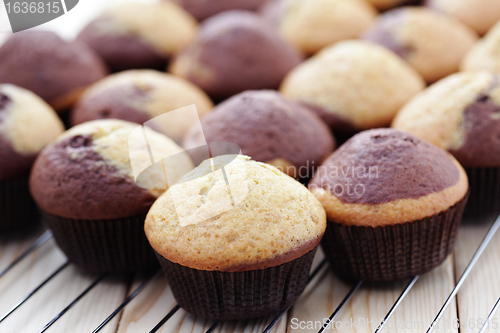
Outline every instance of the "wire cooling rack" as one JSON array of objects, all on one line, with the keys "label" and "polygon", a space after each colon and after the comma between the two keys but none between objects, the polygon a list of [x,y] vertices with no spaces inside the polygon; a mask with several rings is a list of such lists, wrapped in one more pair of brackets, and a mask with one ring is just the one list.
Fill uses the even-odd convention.
[{"label": "wire cooling rack", "polygon": [[[339,280],[334,276],[322,254],[317,255],[305,292],[291,308],[264,318],[237,322],[210,321],[187,314],[176,302],[160,270],[136,276],[93,275],[81,271],[72,265],[57,248],[48,229],[38,236],[12,239],[0,238],[0,332],[230,332],[400,332],[500,332],[497,311],[500,306],[500,298],[491,305],[485,298],[500,297],[500,278],[496,275],[500,269],[500,237],[494,237],[500,225],[500,216],[494,222],[492,218],[479,221],[469,221],[461,226],[455,252],[445,263],[430,273],[401,282],[388,285],[369,285],[361,281],[351,284]],[[465,284],[469,289],[463,296],[458,293]],[[480,258],[488,248],[488,258]],[[359,316],[367,309],[366,316]],[[414,290],[420,279],[421,285]],[[413,290],[415,295],[409,296]]]}]

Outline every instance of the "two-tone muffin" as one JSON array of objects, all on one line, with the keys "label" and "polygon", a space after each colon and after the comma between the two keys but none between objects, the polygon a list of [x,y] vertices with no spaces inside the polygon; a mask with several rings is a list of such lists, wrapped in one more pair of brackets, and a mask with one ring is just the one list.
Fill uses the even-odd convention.
[{"label": "two-tone muffin", "polygon": [[228,11],[212,17],[203,22],[195,41],[178,55],[169,69],[172,73],[187,79],[200,87],[211,96],[218,99],[223,99],[246,90],[257,89],[272,89],[277,88],[286,74],[295,66],[301,62],[302,58],[299,53],[284,41],[262,18],[250,12],[240,11]]},{"label": "two-tone muffin", "polygon": [[473,46],[478,38],[474,31],[459,21],[432,11],[423,7],[402,7],[382,14],[375,23],[364,35],[364,39],[386,47],[400,56],[416,69],[429,84],[458,71],[462,59]]},{"label": "two-tone muffin", "polygon": [[149,3],[127,3],[106,9],[102,14],[88,24],[76,38],[86,43],[102,57],[112,71],[142,68],[164,69],[171,57],[188,45],[196,34],[197,22],[192,16],[174,3],[167,1]]},{"label": "two-tone muffin", "polygon": [[[61,135],[41,152],[35,162],[30,177],[30,190],[44,217],[44,221],[54,234],[55,240],[69,259],[78,266],[90,271],[123,272],[144,269],[155,264],[154,254],[149,247],[143,231],[145,216],[150,207],[156,199],[167,187],[162,168],[149,168],[153,163],[150,154],[157,160],[181,153],[182,149],[167,137],[148,128],[120,120],[109,119],[92,121],[74,127]],[[173,182],[194,167],[188,155],[177,159],[176,173],[169,173],[172,177],[169,182]]]},{"label": "two-tone muffin", "polygon": [[374,44],[362,41],[344,41],[326,48],[291,71],[285,79],[280,89],[285,97],[305,103],[314,108],[333,130],[335,134],[348,135],[362,130],[389,125],[395,114],[404,104],[425,87],[424,81],[412,67],[399,57],[385,48]]},{"label": "two-tone muffin", "polygon": [[91,86],[74,107],[71,114],[71,124],[76,125],[91,120],[111,118],[120,119],[142,124],[153,118],[177,109],[194,104],[197,110],[198,116],[193,118],[191,113],[176,113],[166,122],[158,122],[156,130],[179,142],[190,127],[213,108],[213,104],[209,97],[200,89],[188,81],[172,75],[151,70],[133,70],[111,75]]},{"label": "two-tone muffin", "polygon": [[285,99],[276,91],[247,91],[233,97],[218,105],[213,112],[202,119],[201,126],[194,126],[183,139],[183,148],[188,150],[205,145],[211,142],[227,142],[236,144],[240,147],[242,154],[249,156],[254,160],[270,164],[276,167],[290,176],[299,179],[306,179],[312,176],[314,170],[335,149],[335,141],[327,125],[312,111],[298,103]]},{"label": "two-tone muffin", "polygon": [[428,141],[450,152],[465,167],[470,181],[471,195],[467,208],[467,212],[474,213],[481,213],[500,212],[500,77],[495,74],[484,72],[465,72],[455,74],[435,83],[413,99],[398,113],[392,125],[395,128],[403,130]]},{"label": "two-tone muffin", "polygon": [[313,258],[326,226],[326,215],[321,205],[313,195],[301,184],[272,166],[250,160],[245,156],[224,155],[206,161],[168,189],[154,204],[148,214],[145,225],[145,231],[150,244],[156,252],[177,302],[187,311],[201,317],[222,320],[244,319],[262,316],[288,308],[298,297],[306,286]]},{"label": "two-tone muffin", "polygon": [[244,10],[254,10],[263,3],[265,3],[267,0],[196,0],[167,0],[172,1],[178,4],[200,21],[201,21],[209,17],[224,11],[239,9]]},{"label": "two-tone muffin", "polygon": [[84,44],[79,42],[66,42],[52,32],[38,31],[14,33],[0,48],[0,83],[11,83],[29,90],[38,95],[58,111],[62,111],[71,106],[79,97],[85,88],[102,78],[108,73],[105,65],[95,52]]},{"label": "two-tone muffin", "polygon": [[461,65],[461,70],[466,71],[486,71],[500,74],[500,21],[480,40],[475,45],[466,55]]},{"label": "two-tone muffin", "polygon": [[496,0],[425,0],[424,4],[428,7],[436,11],[453,17],[461,21],[481,35],[485,34],[500,18],[500,3]]},{"label": "two-tone muffin", "polygon": [[262,6],[260,13],[272,23],[287,41],[306,54],[313,54],[324,47],[342,40],[350,39],[359,37],[373,22],[377,13],[375,9],[364,0],[270,0]]},{"label": "two-tone muffin", "polygon": [[35,223],[38,219],[37,209],[29,193],[28,182],[28,176],[35,158],[42,149],[64,131],[64,126],[53,109],[39,97],[27,90],[10,84],[0,84],[0,214],[0,232],[24,228]]},{"label": "two-tone muffin", "polygon": [[408,133],[392,129],[374,129],[357,134],[344,144],[323,163],[308,187],[326,209],[328,224],[321,246],[337,274],[348,279],[368,281],[392,281],[425,273],[438,265],[451,253],[467,198],[468,185],[466,173],[457,161],[445,151]]}]

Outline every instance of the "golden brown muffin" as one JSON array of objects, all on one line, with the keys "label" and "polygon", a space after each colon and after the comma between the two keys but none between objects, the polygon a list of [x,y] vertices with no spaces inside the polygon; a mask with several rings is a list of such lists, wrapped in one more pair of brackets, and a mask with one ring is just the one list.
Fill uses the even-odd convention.
[{"label": "golden brown muffin", "polygon": [[441,15],[423,7],[404,7],[387,12],[380,16],[375,23],[364,35],[364,39],[386,47],[394,52],[410,63],[422,76],[427,82],[431,83],[458,71],[460,63],[467,52],[471,49],[478,38],[474,31],[459,21],[449,17]]},{"label": "golden brown muffin", "polygon": [[[250,160],[246,157],[225,155],[204,162],[172,187],[155,202],[146,219],[145,231],[151,245],[157,253],[172,286],[173,293],[180,305],[199,316],[221,319],[240,319],[258,316],[285,308],[295,300],[303,289],[314,251],[320,241],[326,226],[326,215],[321,205],[304,186],[272,166]],[[222,290],[217,287],[208,291],[196,281],[221,280]],[[255,298],[246,306],[239,301],[242,297]],[[234,158],[229,164],[223,163],[229,157]],[[286,287],[284,280],[295,281]],[[256,291],[242,294],[242,289]],[[297,268],[296,263],[306,260]]]},{"label": "golden brown muffin", "polygon": [[487,71],[500,74],[500,21],[480,40],[475,45],[468,53],[463,60],[461,66],[461,70],[466,71]]},{"label": "golden brown muffin", "polygon": [[197,110],[198,117],[192,118],[190,113],[176,113],[174,117],[169,117],[168,122],[158,122],[159,127],[154,129],[179,142],[190,126],[197,122],[213,108],[213,104],[209,97],[200,89],[188,81],[172,75],[151,70],[131,70],[111,75],[93,85],[85,92],[72,111],[71,118],[72,125],[77,125],[91,120],[111,118],[120,119],[142,124],[153,118],[177,109],[194,104]]},{"label": "golden brown muffin", "polygon": [[[328,226],[322,244],[326,254],[339,274],[348,278],[369,281],[387,281],[404,278],[424,273],[441,263],[451,251],[467,198],[468,180],[465,172],[458,162],[444,150],[402,131],[391,129],[375,129],[357,134],[343,145],[324,162],[309,185],[309,189],[320,201],[327,212]],[[410,244],[400,250],[398,244]],[[385,250],[380,248],[380,244],[384,244]]]},{"label": "golden brown muffin", "polygon": [[324,47],[339,41],[359,37],[374,21],[376,14],[376,10],[364,0],[270,0],[262,8],[260,13],[274,24],[286,40],[306,54],[313,54]]},{"label": "golden brown muffin", "polygon": [[117,71],[140,68],[164,69],[169,59],[178,52],[187,46],[195,36],[197,29],[197,21],[180,7],[168,1],[149,3],[125,3],[105,10],[102,14],[92,21],[82,30],[76,39],[86,43],[102,57],[112,71]]},{"label": "golden brown muffin", "polygon": [[378,45],[362,41],[345,41],[326,48],[291,71],[285,79],[280,89],[285,97],[305,103],[313,107],[332,128],[337,133],[352,133],[361,130],[389,125],[394,116],[401,107],[416,94],[424,89],[425,84],[419,74],[397,55]]}]

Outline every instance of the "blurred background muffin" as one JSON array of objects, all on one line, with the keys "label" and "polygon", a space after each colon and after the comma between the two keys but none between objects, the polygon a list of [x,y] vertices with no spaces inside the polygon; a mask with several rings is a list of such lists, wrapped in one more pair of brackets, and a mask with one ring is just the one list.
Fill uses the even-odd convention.
[{"label": "blurred background muffin", "polygon": [[151,119],[170,111],[190,105],[195,103],[199,116],[193,119],[189,113],[179,113],[174,117],[170,117],[168,122],[156,122],[162,126],[154,129],[179,142],[190,126],[197,122],[199,118],[208,113],[213,107],[213,103],[203,91],[193,84],[181,78],[172,75],[151,70],[131,70],[111,75],[99,81],[86,90],[82,97],[74,107],[71,114],[71,125],[77,125],[91,120],[111,118],[120,119],[142,124]]},{"label": "blurred background muffin", "polygon": [[425,0],[424,4],[428,7],[436,11],[458,19],[481,35],[485,34],[500,18],[500,2],[496,0]]},{"label": "blurred background muffin", "polygon": [[357,38],[373,23],[377,12],[371,5],[364,0],[269,0],[260,10],[263,16],[272,23],[287,41],[306,54],[313,54],[324,47],[341,40]]},{"label": "blurred background muffin", "polygon": [[396,6],[410,4],[412,4],[420,2],[420,0],[366,0],[380,10],[386,10]]},{"label": "blurred background muffin", "polygon": [[43,148],[64,131],[63,125],[54,110],[40,98],[28,90],[9,84],[0,84],[0,214],[0,232],[17,229],[25,228],[30,225],[34,225],[38,218],[36,207],[29,193],[28,182],[28,176],[32,165],[37,155]]},{"label": "blurred background muffin", "polygon": [[246,90],[257,89],[272,89],[277,88],[285,75],[302,60],[301,55],[284,41],[262,18],[250,12],[242,11],[229,11],[214,16],[204,21],[194,42],[177,55],[170,67],[170,71],[174,74],[183,77],[196,84],[211,96],[217,99],[223,99]]},{"label": "blurred background muffin", "polygon": [[335,141],[326,124],[313,112],[307,108],[295,102],[287,100],[276,91],[247,91],[233,97],[218,105],[213,112],[202,119],[201,126],[194,126],[184,138],[183,148],[187,150],[202,146],[209,142],[228,142],[237,144],[241,149],[242,154],[250,156],[254,160],[267,163],[273,165],[290,176],[298,179],[311,177],[314,170],[335,149]]},{"label": "blurred background muffin", "polygon": [[326,48],[291,71],[285,79],[281,87],[281,91],[285,97],[305,103],[313,108],[330,126],[336,135],[347,136],[362,130],[378,127],[388,126],[399,109],[416,94],[424,89],[425,85],[420,75],[408,64],[395,54],[378,45],[362,41],[343,41]]},{"label": "blurred background muffin", "polygon": [[196,20],[181,8],[170,1],[162,1],[151,3],[126,3],[106,9],[103,13],[89,23],[77,36],[77,40],[84,42],[97,52],[107,64],[112,71],[118,71],[130,69],[149,68],[163,70],[170,58],[189,44],[196,34],[197,26]]},{"label": "blurred background muffin", "polygon": [[12,34],[0,48],[0,83],[11,83],[29,90],[38,95],[58,111],[63,111],[72,105],[79,97],[86,87],[104,77],[107,73],[106,66],[94,51],[81,42],[66,42],[54,33],[46,31],[29,31]]},{"label": "blurred background muffin", "polygon": [[477,39],[476,33],[464,24],[452,18],[434,12],[428,9],[420,7],[405,7],[398,9],[394,9],[379,16],[375,23],[364,35],[364,39],[386,47],[410,63],[422,76],[427,82],[431,83],[458,71],[460,63],[465,55],[473,46]]},{"label": "blurred background muffin", "polygon": [[488,213],[500,211],[500,77],[495,74],[484,72],[465,72],[452,75],[434,84],[418,95],[402,108],[394,120],[392,127],[408,132],[432,143],[450,152],[465,168],[469,176],[471,191],[471,196],[467,209],[468,213]]},{"label": "blurred background muffin", "polygon": [[[145,269],[155,264],[154,254],[149,247],[143,231],[145,215],[155,200],[167,188],[162,168],[148,168],[152,163],[150,155],[163,158],[180,153],[182,149],[167,137],[148,128],[141,128],[137,124],[114,119],[92,121],[76,126],[60,135],[56,140],[42,151],[36,160],[30,178],[30,190],[37,204],[43,212],[44,221],[54,234],[57,243],[70,260],[83,269],[100,272],[124,272]],[[172,182],[193,168],[192,162],[186,154],[183,159],[178,158],[177,172]],[[144,170],[139,178],[136,170]],[[132,135],[138,131],[139,137]]]},{"label": "blurred background muffin", "polygon": [[482,71],[482,70],[500,74],[500,21],[480,40],[475,45],[468,53],[463,60],[461,65],[461,69],[467,71]]},{"label": "blurred background muffin", "polygon": [[201,21],[209,17],[224,11],[236,9],[249,10],[255,10],[260,5],[267,0],[166,0],[168,1],[172,1],[178,4],[200,21]]}]

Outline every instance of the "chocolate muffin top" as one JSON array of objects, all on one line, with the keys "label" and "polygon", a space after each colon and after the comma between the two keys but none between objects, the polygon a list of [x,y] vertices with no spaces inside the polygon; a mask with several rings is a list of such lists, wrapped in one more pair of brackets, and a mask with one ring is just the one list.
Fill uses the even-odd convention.
[{"label": "chocolate muffin top", "polygon": [[27,90],[10,84],[0,84],[0,162],[0,180],[21,176],[27,176],[38,153],[48,144],[64,131],[64,127],[54,110],[39,97]]},{"label": "chocolate muffin top", "polygon": [[461,21],[481,35],[485,34],[500,18],[500,2],[496,0],[424,0],[425,5],[434,10],[455,18]]},{"label": "chocolate muffin top", "polygon": [[[162,256],[175,263],[195,269],[211,271],[242,271],[268,268],[292,261],[310,251],[319,243],[326,228],[326,215],[321,205],[311,193],[302,185],[272,166],[250,160],[246,157],[224,155],[204,162],[169,189],[155,202],[148,214],[145,225],[146,235],[152,247]],[[229,157],[234,158],[228,165],[223,161]],[[224,175],[218,165],[224,163]]]},{"label": "chocolate muffin top", "polygon": [[468,53],[463,60],[461,66],[461,70],[468,71],[486,71],[500,74],[500,21],[480,40],[475,45]]},{"label": "chocolate muffin top", "polygon": [[286,40],[306,54],[313,54],[326,46],[342,40],[357,38],[373,23],[377,12],[371,5],[364,0],[270,0],[260,10],[263,15],[275,25]]},{"label": "chocolate muffin top", "polygon": [[310,189],[324,206],[329,220],[348,225],[376,227],[414,221],[437,214],[448,209],[462,199],[468,191],[468,180],[464,170],[456,160],[445,151],[410,134],[395,129],[376,129],[359,133],[345,143],[323,163],[309,185]]},{"label": "chocolate muffin top", "polygon": [[92,120],[108,118],[113,118],[125,120],[142,124],[151,119],[171,111],[190,105],[195,104],[199,116],[193,119],[189,113],[176,113],[174,117],[170,117],[168,122],[157,123],[162,126],[154,129],[179,142],[192,124],[197,123],[199,118],[208,113],[213,107],[213,103],[203,91],[193,84],[181,78],[172,75],[151,70],[131,70],[111,75],[96,83],[87,90],[72,110],[71,123],[75,125]]},{"label": "chocolate muffin top", "polygon": [[268,163],[275,166],[282,171],[295,178],[306,178],[312,175],[313,168],[317,167],[334,149],[336,143],[326,124],[313,112],[300,104],[285,99],[276,91],[248,91],[237,95],[218,105],[213,112],[202,119],[201,126],[194,126],[184,138],[183,146],[186,150],[202,146],[209,142],[229,142],[237,144],[241,149],[242,153],[257,161]]},{"label": "chocolate muffin top", "polygon": [[394,52],[410,63],[422,76],[429,83],[433,82],[458,71],[460,62],[467,52],[471,49],[478,38],[475,32],[461,22],[454,19],[434,12],[423,7],[405,7],[387,12],[379,17],[374,24],[364,35],[364,39],[371,41],[386,47]]},{"label": "chocolate muffin top", "polygon": [[268,89],[277,88],[284,76],[302,60],[301,56],[290,46],[260,17],[250,12],[240,11],[228,11],[212,17],[203,22],[196,40],[175,58],[170,69],[172,73],[185,78],[199,86],[210,95],[217,98],[225,98],[246,90],[257,89]]},{"label": "chocolate muffin top", "polygon": [[165,1],[150,3],[127,3],[107,9],[99,16],[88,24],[76,38],[86,43],[99,54],[113,71],[140,68],[147,68],[164,69],[169,58],[188,45],[195,35],[197,28],[197,23],[195,19],[181,8],[172,2]]},{"label": "chocolate muffin top", "polygon": [[351,132],[389,125],[392,119],[401,106],[424,88],[424,83],[420,75],[397,55],[378,45],[362,41],[344,41],[326,48],[291,71],[285,79],[281,87],[281,91],[285,97],[311,105],[336,132]]},{"label": "chocolate muffin top", "polygon": [[249,10],[255,10],[259,6],[267,0],[264,0],[193,0],[169,0],[178,4],[191,14],[196,18],[201,21],[209,17],[224,11],[236,9]]},{"label": "chocolate muffin top", "polygon": [[45,31],[15,32],[0,48],[0,83],[11,83],[27,89],[35,93],[57,110],[62,110],[72,105],[86,87],[107,75],[107,70],[101,59],[89,48],[85,44],[78,42],[68,42],[64,41],[54,33]]},{"label": "chocolate muffin top", "polygon": [[[146,127],[142,128],[147,139],[147,144],[143,135],[142,139],[130,134],[141,129],[139,125],[121,120],[110,119],[93,121],[76,126],[60,135],[57,140],[45,148],[36,159],[30,178],[31,193],[39,207],[50,214],[66,218],[92,220],[121,218],[146,213],[152,204],[166,187],[162,168],[148,168],[152,163],[150,154],[158,160],[182,152],[181,148],[165,136]],[[194,167],[189,157],[177,158],[176,174],[174,178],[178,179]],[[138,170],[142,170],[141,182],[134,182],[138,175]]]},{"label": "chocolate muffin top", "polygon": [[392,127],[406,131],[430,142],[452,153],[462,165],[469,167],[500,167],[500,77],[495,74],[484,72],[464,72],[455,74],[437,82],[418,95],[402,108],[394,120]]}]

